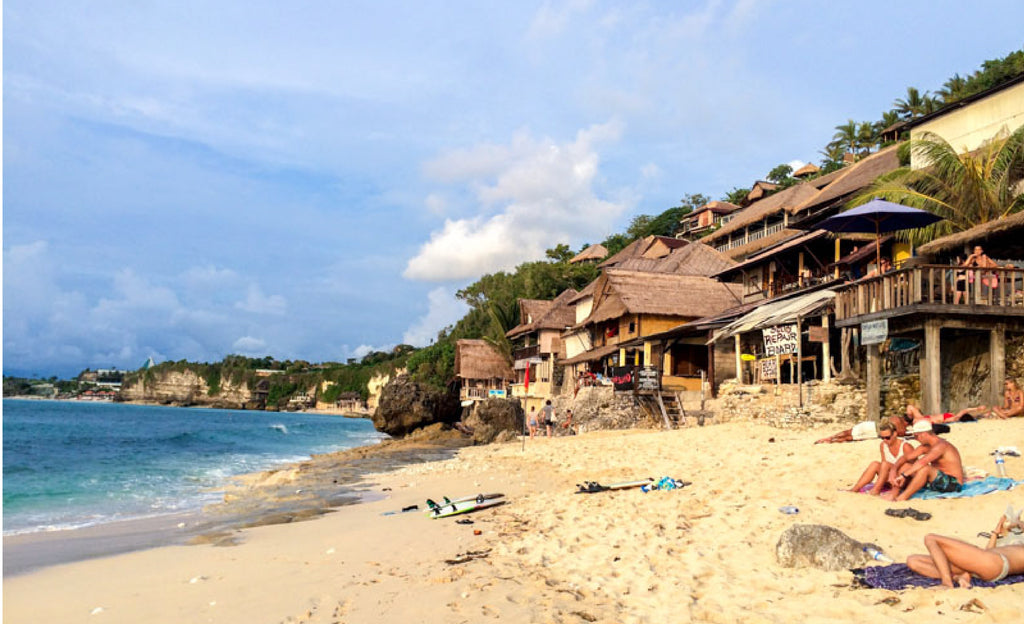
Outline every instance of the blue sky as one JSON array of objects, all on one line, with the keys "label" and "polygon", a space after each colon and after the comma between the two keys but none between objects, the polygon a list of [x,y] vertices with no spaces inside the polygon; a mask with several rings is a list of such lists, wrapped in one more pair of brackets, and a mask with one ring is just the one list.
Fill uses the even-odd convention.
[{"label": "blue sky", "polygon": [[161,2],[8,0],[3,3],[3,366],[5,374],[70,376],[87,367],[137,368],[145,359],[215,361],[230,353],[338,362],[402,342],[422,346],[465,313],[453,293],[484,274],[536,259],[561,242],[575,249],[625,228],[636,214],[659,214],[688,193],[721,194],[750,183],[781,162],[821,160],[819,151],[846,119],[877,120],[910,85],[934,92],[954,73],[969,74],[983,62],[1021,48],[1024,2],[695,2],[259,2]]}]

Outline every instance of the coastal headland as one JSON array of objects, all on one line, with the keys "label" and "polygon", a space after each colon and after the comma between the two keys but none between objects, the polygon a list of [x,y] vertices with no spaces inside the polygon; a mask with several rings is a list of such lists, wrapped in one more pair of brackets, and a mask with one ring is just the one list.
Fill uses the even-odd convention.
[{"label": "coastal headland", "polygon": [[[851,572],[780,567],[774,554],[780,534],[795,523],[831,525],[857,540],[875,543],[896,560],[923,551],[922,537],[932,531],[978,543],[1008,504],[1021,506],[1019,491],[997,492],[971,499],[912,501],[915,508],[933,514],[928,522],[885,515],[889,502],[844,491],[878,453],[876,442],[813,445],[833,428],[782,429],[755,422],[735,422],[669,431],[601,431],[575,436],[463,448],[453,457],[369,475],[360,483],[373,496],[310,521],[232,530],[232,539],[158,548],[47,568],[5,579],[4,618],[11,622],[451,622],[455,621],[568,622],[814,622],[879,620],[899,622],[1015,622],[1024,608],[1024,591],[1018,586],[968,590],[917,589],[897,592],[853,588]],[[992,472],[991,450],[1024,438],[1024,419],[957,424],[946,437],[961,449],[966,467]],[[508,504],[467,516],[472,525],[425,517],[425,499],[503,491]],[[663,475],[693,482],[683,489],[643,493],[638,489],[575,495],[577,482],[611,482]],[[312,474],[332,480],[332,472],[295,467],[242,481],[233,496],[258,497],[261,486],[282,489]],[[1009,476],[1024,478],[1024,459],[1007,458]],[[780,506],[797,506],[798,514],[782,514]]]}]

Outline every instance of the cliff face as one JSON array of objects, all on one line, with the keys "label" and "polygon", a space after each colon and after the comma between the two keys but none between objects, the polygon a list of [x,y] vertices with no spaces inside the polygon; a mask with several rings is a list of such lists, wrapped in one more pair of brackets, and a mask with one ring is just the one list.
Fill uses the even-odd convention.
[{"label": "cliff face", "polygon": [[152,403],[177,406],[198,406],[231,409],[262,409],[244,382],[237,386],[232,385],[229,380],[222,380],[219,394],[209,397],[209,388],[205,380],[191,370],[154,373],[148,375],[150,379],[146,380],[147,375],[142,375],[134,383],[122,385],[118,400],[129,402]]}]

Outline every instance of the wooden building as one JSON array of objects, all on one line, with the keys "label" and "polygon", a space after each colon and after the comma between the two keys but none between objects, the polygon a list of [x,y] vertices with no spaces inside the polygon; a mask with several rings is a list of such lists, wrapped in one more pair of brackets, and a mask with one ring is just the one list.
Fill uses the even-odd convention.
[{"label": "wooden building", "polygon": [[514,377],[506,357],[485,340],[461,339],[456,342],[454,372],[459,385],[459,395],[461,401],[479,401],[493,396],[506,397],[508,385]]}]

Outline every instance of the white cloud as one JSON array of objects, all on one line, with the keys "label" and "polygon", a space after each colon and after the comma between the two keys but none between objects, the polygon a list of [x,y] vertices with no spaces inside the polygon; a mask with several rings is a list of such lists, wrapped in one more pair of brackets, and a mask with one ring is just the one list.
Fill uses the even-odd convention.
[{"label": "white cloud", "polygon": [[796,171],[802,167],[807,164],[806,162],[798,159],[787,162],[787,164],[792,167],[793,171]]},{"label": "white cloud", "polygon": [[266,350],[266,344],[264,340],[250,336],[244,336],[237,339],[232,346],[235,351],[241,355],[254,356],[261,356],[265,354]]},{"label": "white cloud", "polygon": [[235,307],[245,311],[260,314],[282,315],[286,313],[287,309],[287,303],[284,297],[277,295],[265,295],[257,284],[250,284],[245,300],[236,303]]},{"label": "white cloud", "polygon": [[403,343],[418,347],[423,347],[428,345],[434,340],[441,329],[458,321],[467,313],[468,307],[465,303],[455,298],[454,292],[442,286],[431,291],[428,295],[428,310],[426,314],[415,322],[403,335]]},{"label": "white cloud", "polygon": [[597,189],[600,159],[597,148],[600,143],[617,140],[623,131],[619,123],[611,122],[580,130],[573,141],[560,144],[550,139],[535,139],[525,131],[517,133],[508,147],[489,144],[449,152],[426,164],[424,170],[427,176],[437,181],[463,184],[476,196],[475,216],[459,219],[448,219],[441,230],[432,233],[430,239],[408,263],[404,273],[407,278],[428,281],[458,280],[513,267],[522,262],[542,258],[545,249],[565,240],[593,239],[611,232],[613,222],[625,208],[625,204],[600,198]]}]

